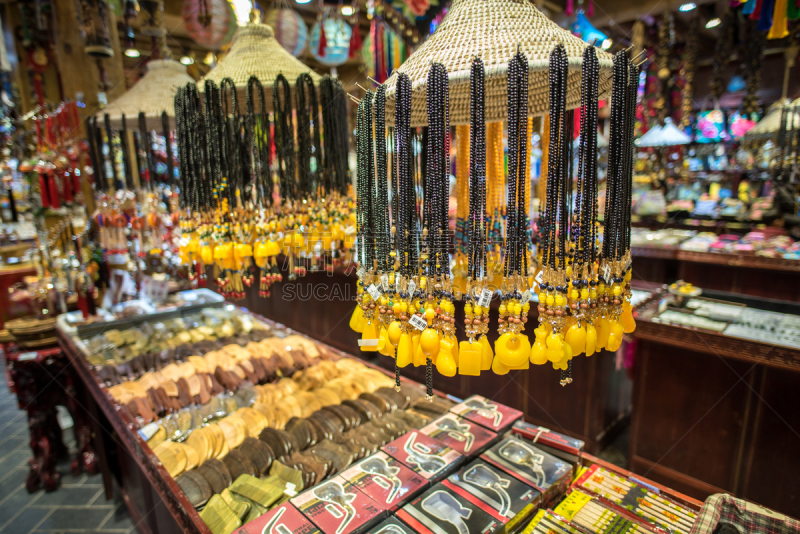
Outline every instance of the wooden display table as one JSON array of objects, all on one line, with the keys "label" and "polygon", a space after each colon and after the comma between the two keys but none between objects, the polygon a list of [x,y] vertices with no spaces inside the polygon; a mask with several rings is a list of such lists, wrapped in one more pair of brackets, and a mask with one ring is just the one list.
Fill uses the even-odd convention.
[{"label": "wooden display table", "polygon": [[[652,318],[658,311],[658,298],[637,312],[637,329],[633,335],[638,341],[635,369],[632,424],[628,458],[630,470],[654,479],[701,500],[712,493],[727,492],[795,517],[800,516],[800,457],[797,453],[800,447],[800,381],[800,350],[730,337],[710,331],[653,322]],[[764,304],[763,300],[751,299],[750,305]]]}]

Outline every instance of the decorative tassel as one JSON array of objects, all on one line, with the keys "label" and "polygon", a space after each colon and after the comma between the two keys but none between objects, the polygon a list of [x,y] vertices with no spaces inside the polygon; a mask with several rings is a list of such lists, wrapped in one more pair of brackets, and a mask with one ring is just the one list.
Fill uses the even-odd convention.
[{"label": "decorative tassel", "polygon": [[567,0],[566,8],[565,12],[567,16],[569,16],[573,15],[574,10],[573,1],[574,0]]},{"label": "decorative tassel", "polygon": [[42,207],[45,208],[50,207],[49,191],[46,178],[44,172],[38,172],[39,180],[41,203]]},{"label": "decorative tassel", "polygon": [[759,20],[761,15],[763,0],[756,0],[756,3],[752,13],[750,14],[750,18],[753,20]]},{"label": "decorative tassel", "polygon": [[760,31],[765,31],[770,30],[773,24],[773,17],[775,4],[775,0],[763,0],[761,3],[761,12],[758,21],[757,29]]},{"label": "decorative tassel", "polygon": [[788,0],[777,0],[774,7],[773,24],[768,34],[767,39],[771,40],[776,39],[782,39],[788,35],[788,22],[787,18]]},{"label": "decorative tassel", "polygon": [[361,49],[362,45],[362,39],[361,39],[357,24],[353,24],[352,31],[349,47],[348,58],[354,58],[357,52]]},{"label": "decorative tassel", "polygon": [[594,13],[594,7],[593,0],[588,0],[588,2],[586,12],[588,17],[593,17]]},{"label": "decorative tassel", "polygon": [[324,25],[324,19],[320,24],[320,34],[317,52],[319,56],[325,56],[325,52],[327,47],[327,42],[326,33]]},{"label": "decorative tassel", "polygon": [[57,209],[61,207],[60,201],[60,197],[57,186],[56,182],[55,173],[51,170],[47,172],[48,176],[47,179],[48,184],[50,205],[53,209]]}]

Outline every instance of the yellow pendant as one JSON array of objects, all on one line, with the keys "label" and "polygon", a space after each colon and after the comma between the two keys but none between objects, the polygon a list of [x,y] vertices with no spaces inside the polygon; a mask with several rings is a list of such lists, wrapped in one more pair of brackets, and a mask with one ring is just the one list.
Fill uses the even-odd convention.
[{"label": "yellow pendant", "polygon": [[378,350],[379,334],[379,330],[378,321],[372,320],[367,322],[362,333],[362,340],[367,343],[360,346],[362,352],[375,352]]},{"label": "yellow pendant", "polygon": [[606,318],[601,318],[597,324],[597,333],[596,348],[601,349],[605,348],[608,342],[611,326],[610,321]]},{"label": "yellow pendant", "polygon": [[355,331],[360,333],[363,332],[364,324],[363,311],[360,306],[356,306],[351,317],[349,324],[350,328]]},{"label": "yellow pendant", "polygon": [[570,346],[574,355],[578,355],[585,351],[586,345],[586,329],[576,323],[569,327],[565,335],[565,340]]},{"label": "yellow pendant", "polygon": [[391,346],[388,341],[388,333],[386,328],[380,325],[379,332],[378,351],[382,353],[386,346]]},{"label": "yellow pendant", "polygon": [[387,330],[388,339],[392,346],[397,347],[399,343],[400,337],[402,333],[399,321],[392,321],[389,326]]},{"label": "yellow pendant", "polygon": [[543,339],[539,339],[538,336],[532,348],[530,356],[530,363],[537,365],[541,365],[545,364],[549,360],[546,353],[548,349]]},{"label": "yellow pendant", "polygon": [[438,356],[437,355],[436,367],[440,374],[449,377],[455,376],[457,364],[453,355],[453,351],[454,341],[449,338],[451,337],[445,337],[440,343],[440,350]]},{"label": "yellow pendant", "polygon": [[482,367],[483,349],[482,344],[477,341],[462,341],[459,345],[459,374],[471,376],[479,376]]},{"label": "yellow pendant", "polygon": [[636,323],[634,318],[632,314],[632,308],[630,302],[624,301],[622,304],[623,313],[620,316],[620,321],[622,322],[624,331],[626,333],[631,333],[635,331],[636,327]]},{"label": "yellow pendant", "polygon": [[496,357],[506,368],[513,368],[518,366],[528,359],[530,352],[530,347],[528,343],[527,352],[521,335],[507,332],[500,336],[495,344],[495,351]]},{"label": "yellow pendant", "polygon": [[597,331],[591,323],[587,323],[586,328],[586,342],[585,353],[587,357],[592,355],[596,352],[597,338]]},{"label": "yellow pendant", "polygon": [[422,347],[421,336],[417,335],[420,341],[416,342],[414,346],[413,361],[413,366],[418,367],[426,365],[428,356],[424,352]]},{"label": "yellow pendant", "polygon": [[494,354],[492,350],[491,345],[485,335],[480,337],[480,344],[482,348],[481,357],[481,371],[491,370],[492,362],[494,358]]},{"label": "yellow pendant", "polygon": [[617,351],[621,345],[624,331],[623,325],[617,321],[611,322],[611,326],[607,344],[606,346],[606,350],[613,352]]},{"label": "yellow pendant", "polygon": [[495,374],[500,375],[504,375],[508,373],[509,369],[501,362],[499,358],[494,358],[492,364],[492,370]]},{"label": "yellow pendant", "polygon": [[429,357],[438,353],[440,344],[438,332],[432,328],[426,328],[422,333],[420,337],[420,345],[423,353]]},{"label": "yellow pendant", "polygon": [[412,363],[413,356],[412,335],[404,331],[401,335],[398,345],[396,363],[398,367],[402,368]]}]

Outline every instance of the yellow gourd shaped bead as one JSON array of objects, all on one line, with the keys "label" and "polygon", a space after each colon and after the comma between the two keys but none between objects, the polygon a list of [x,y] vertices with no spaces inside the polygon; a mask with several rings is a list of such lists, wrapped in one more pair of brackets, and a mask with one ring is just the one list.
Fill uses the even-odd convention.
[{"label": "yellow gourd shaped bead", "polygon": [[592,355],[596,352],[597,332],[594,326],[589,322],[586,326],[586,342],[585,353],[587,357]]},{"label": "yellow gourd shaped bead", "polygon": [[490,343],[485,335],[480,337],[480,344],[482,348],[481,357],[481,371],[491,370],[492,362],[494,358],[494,354]]},{"label": "yellow gourd shaped bead", "polygon": [[392,346],[397,347],[399,343],[400,337],[402,333],[399,321],[392,321],[389,326],[387,330],[388,339]]},{"label": "yellow gourd shaped bead", "polygon": [[622,305],[623,312],[620,316],[620,321],[622,322],[624,331],[626,333],[631,333],[635,331],[636,327],[636,323],[634,318],[632,314],[632,308],[630,302],[626,301]]},{"label": "yellow gourd shaped bead", "polygon": [[396,362],[397,366],[402,368],[412,363],[413,353],[412,338],[411,334],[405,332],[401,335],[398,346]]},{"label": "yellow gourd shaped bead", "polygon": [[422,351],[428,358],[438,353],[440,341],[439,342],[438,332],[434,329],[430,328],[426,328],[422,333],[420,337],[420,344]]}]

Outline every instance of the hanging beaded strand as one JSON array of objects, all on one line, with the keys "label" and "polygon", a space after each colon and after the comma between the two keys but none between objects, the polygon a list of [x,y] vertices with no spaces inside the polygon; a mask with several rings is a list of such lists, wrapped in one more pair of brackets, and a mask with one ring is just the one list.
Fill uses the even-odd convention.
[{"label": "hanging beaded strand", "polygon": [[[479,298],[486,286],[487,254],[487,226],[489,219],[486,212],[486,141],[484,71],[483,61],[476,57],[471,64],[470,83],[469,208],[466,227],[468,264],[467,271],[467,284],[465,294],[465,331],[469,340],[459,343],[459,374],[477,376],[483,371],[490,369],[493,355],[492,349],[486,337],[489,325],[489,307],[479,305]],[[474,339],[480,335],[479,341]]]},{"label": "hanging beaded strand", "polygon": [[527,114],[529,65],[525,55],[518,51],[509,63],[507,84],[508,94],[508,170],[506,228],[506,242],[498,326],[499,337],[495,343],[494,358],[491,369],[497,374],[505,374],[512,369],[527,369],[531,347],[527,337],[522,332],[527,321],[529,293],[526,286],[527,264],[527,207],[526,202],[528,118]]}]

